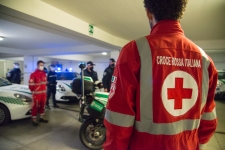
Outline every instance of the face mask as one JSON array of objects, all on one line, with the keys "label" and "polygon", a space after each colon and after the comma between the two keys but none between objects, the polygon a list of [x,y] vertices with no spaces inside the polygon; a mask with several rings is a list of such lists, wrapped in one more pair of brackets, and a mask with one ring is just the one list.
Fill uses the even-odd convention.
[{"label": "face mask", "polygon": [[44,66],[39,66],[39,70],[44,70]]},{"label": "face mask", "polygon": [[115,64],[112,64],[109,66],[114,67],[115,67]]},{"label": "face mask", "polygon": [[54,68],[50,68],[51,71],[55,71],[55,69]]},{"label": "face mask", "polygon": [[14,68],[20,68],[18,66],[14,65]]},{"label": "face mask", "polygon": [[94,69],[94,67],[91,67],[90,70],[93,71]]}]

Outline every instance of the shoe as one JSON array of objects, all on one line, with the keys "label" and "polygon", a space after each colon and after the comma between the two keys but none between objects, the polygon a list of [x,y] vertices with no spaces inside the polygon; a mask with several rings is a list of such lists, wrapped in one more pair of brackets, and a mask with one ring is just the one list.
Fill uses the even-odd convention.
[{"label": "shoe", "polygon": [[57,105],[52,106],[55,108],[59,108],[59,106]]},{"label": "shoe", "polygon": [[45,109],[46,108],[47,109],[51,109],[49,105],[46,105]]},{"label": "shoe", "polygon": [[33,126],[38,126],[40,124],[36,121],[32,121]]},{"label": "shoe", "polygon": [[48,120],[44,119],[45,118],[41,118],[40,117],[39,122],[48,123]]}]

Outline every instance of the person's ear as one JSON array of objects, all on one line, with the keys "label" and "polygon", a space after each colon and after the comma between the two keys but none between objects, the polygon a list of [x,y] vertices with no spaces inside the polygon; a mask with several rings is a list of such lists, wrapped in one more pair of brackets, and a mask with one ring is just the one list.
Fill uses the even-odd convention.
[{"label": "person's ear", "polygon": [[149,20],[149,21],[152,20],[153,20],[153,14],[151,13],[150,12],[146,7],[146,13]]}]

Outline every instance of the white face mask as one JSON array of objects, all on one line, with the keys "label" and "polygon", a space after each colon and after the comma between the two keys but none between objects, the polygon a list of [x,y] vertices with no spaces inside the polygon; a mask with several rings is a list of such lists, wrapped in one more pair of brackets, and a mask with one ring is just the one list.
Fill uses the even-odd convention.
[{"label": "white face mask", "polygon": [[39,66],[39,70],[44,70],[44,66]]},{"label": "white face mask", "polygon": [[14,68],[20,68],[16,65],[14,65]]}]

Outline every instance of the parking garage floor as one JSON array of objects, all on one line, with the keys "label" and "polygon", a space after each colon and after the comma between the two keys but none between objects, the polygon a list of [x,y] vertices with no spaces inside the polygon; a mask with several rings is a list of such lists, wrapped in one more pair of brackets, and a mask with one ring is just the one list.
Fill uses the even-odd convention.
[{"label": "parking garage floor", "polygon": [[[56,109],[46,110],[46,118],[48,118],[50,122],[47,124],[42,123],[37,127],[32,126],[30,119],[26,119],[14,121],[4,126],[0,126],[0,150],[87,150],[81,143],[79,139],[79,128],[81,124],[78,120],[78,112],[79,108],[78,103],[59,103],[60,109]],[[217,101],[217,113],[219,121],[219,124],[216,132],[208,144],[205,150],[225,150],[225,100]]]}]

